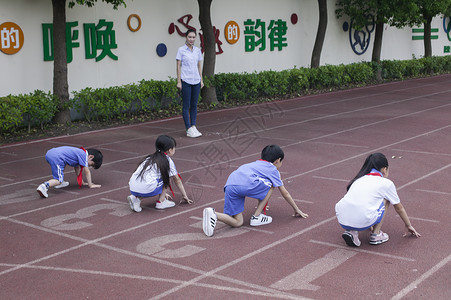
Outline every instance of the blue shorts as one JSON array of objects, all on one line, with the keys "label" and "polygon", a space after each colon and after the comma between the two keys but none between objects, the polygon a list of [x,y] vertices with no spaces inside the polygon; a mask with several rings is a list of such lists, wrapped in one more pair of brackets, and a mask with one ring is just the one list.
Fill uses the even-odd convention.
[{"label": "blue shorts", "polygon": [[159,195],[162,193],[163,189],[163,185],[161,185],[151,192],[147,193],[140,193],[132,191],[130,191],[131,194],[137,197],[150,197],[154,196]]},{"label": "blue shorts", "polygon": [[258,181],[255,186],[250,188],[246,186],[230,185],[225,187],[224,190],[225,192],[224,213],[231,216],[234,216],[244,211],[244,207],[245,197],[249,197],[254,198],[261,201],[265,198],[269,191],[271,187],[266,184],[262,181]]},{"label": "blue shorts", "polygon": [[53,156],[47,152],[45,156],[46,161],[50,164],[53,178],[59,181],[59,182],[63,182],[64,180],[64,173],[65,163],[60,160],[57,156]]},{"label": "blue shorts", "polygon": [[381,222],[385,212],[385,201],[383,201],[378,210],[378,217],[377,219],[372,225],[361,228],[357,228],[340,224],[345,230],[350,230],[363,231],[368,229],[377,224]]}]

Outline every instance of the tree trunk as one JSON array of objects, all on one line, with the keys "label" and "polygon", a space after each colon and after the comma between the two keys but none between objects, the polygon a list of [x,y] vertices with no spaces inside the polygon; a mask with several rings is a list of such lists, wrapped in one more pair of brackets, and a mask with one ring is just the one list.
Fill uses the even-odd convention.
[{"label": "tree trunk", "polygon": [[59,101],[59,111],[55,116],[55,122],[62,124],[69,123],[71,120],[69,110],[64,108],[65,103],[69,101],[67,65],[66,34],[66,0],[52,0],[53,12],[53,47],[54,63],[53,86],[53,92]]},{"label": "tree trunk", "polygon": [[424,24],[424,41],[425,57],[431,57],[432,55],[431,33],[431,27],[432,17],[428,17],[425,17],[426,22]]},{"label": "tree trunk", "polygon": [[[385,23],[376,23],[375,36],[372,55],[372,62],[376,63],[380,63],[381,52],[383,36],[384,27]],[[376,75],[376,79],[379,81],[383,81],[382,80],[381,68],[378,68]]]},{"label": "tree trunk", "polygon": [[[205,78],[211,78],[214,76],[215,72],[216,47],[215,36],[211,20],[211,16],[210,11],[212,0],[198,0],[199,8],[199,20],[204,39],[204,59],[202,71],[202,76]],[[216,94],[216,90],[214,86],[204,87],[201,91],[202,102],[203,101],[208,104],[212,104],[218,102]]]},{"label": "tree trunk", "polygon": [[312,54],[311,61],[311,68],[318,68],[320,65],[320,61],[322,49],[325,37],[327,26],[328,21],[327,8],[327,0],[318,0],[319,12],[319,20],[316,38]]}]

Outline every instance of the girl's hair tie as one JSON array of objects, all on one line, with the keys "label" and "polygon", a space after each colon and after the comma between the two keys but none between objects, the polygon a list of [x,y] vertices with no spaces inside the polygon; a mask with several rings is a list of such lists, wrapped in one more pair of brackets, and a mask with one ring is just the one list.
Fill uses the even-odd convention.
[{"label": "girl's hair tie", "polygon": [[158,150],[156,151],[160,153],[162,151],[160,149],[156,149]]}]

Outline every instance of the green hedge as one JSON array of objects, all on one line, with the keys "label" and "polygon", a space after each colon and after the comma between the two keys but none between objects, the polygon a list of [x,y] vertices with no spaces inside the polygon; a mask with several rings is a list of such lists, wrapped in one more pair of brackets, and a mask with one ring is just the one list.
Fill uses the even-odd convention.
[{"label": "green hedge", "polygon": [[[218,101],[253,102],[263,99],[287,98],[321,91],[374,84],[380,75],[383,81],[392,81],[451,72],[451,56],[443,56],[402,61],[398,60],[386,60],[379,63],[365,62],[346,65],[326,65],[315,69],[307,68],[297,68],[281,71],[268,71],[249,73],[220,73],[211,78],[204,80],[206,86],[215,86]],[[73,98],[67,103],[67,107],[80,115],[87,121],[99,121],[126,118],[136,113],[158,112],[166,108],[180,109],[180,98],[177,91],[175,79],[170,79],[166,81],[143,80],[136,84],[131,84],[106,88],[87,88],[73,93]],[[38,91],[25,95],[0,97],[0,134],[12,133],[18,129],[25,127],[38,126],[42,128],[53,119],[57,110],[57,103],[51,94]]]}]

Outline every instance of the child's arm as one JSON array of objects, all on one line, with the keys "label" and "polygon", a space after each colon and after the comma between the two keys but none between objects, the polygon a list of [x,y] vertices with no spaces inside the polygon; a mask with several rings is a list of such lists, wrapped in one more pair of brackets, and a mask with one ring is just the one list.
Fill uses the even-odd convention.
[{"label": "child's arm", "polygon": [[176,175],[171,177],[175,183],[177,187],[183,196],[183,198],[188,204],[192,204],[194,202],[190,199],[189,199],[184,188],[182,181],[178,175],[178,174]]},{"label": "child's arm", "polygon": [[[405,225],[408,231],[413,235],[417,237],[419,237],[421,236],[415,229],[411,224],[406,212],[402,204],[400,203],[394,205],[395,210],[401,218]],[[405,233],[404,237],[406,235]]]},{"label": "child's arm", "polygon": [[92,181],[91,177],[91,173],[89,167],[84,167],[83,170],[83,174],[86,178],[87,183],[83,182],[83,185],[88,185],[89,188],[98,188],[102,186],[100,185],[94,184]]},{"label": "child's arm", "polygon": [[294,201],[290,194],[284,186],[280,186],[279,189],[280,192],[283,197],[294,210],[295,212],[293,216],[299,216],[303,218],[307,218],[308,216],[308,214],[302,212],[298,207]]}]

